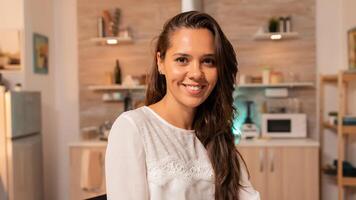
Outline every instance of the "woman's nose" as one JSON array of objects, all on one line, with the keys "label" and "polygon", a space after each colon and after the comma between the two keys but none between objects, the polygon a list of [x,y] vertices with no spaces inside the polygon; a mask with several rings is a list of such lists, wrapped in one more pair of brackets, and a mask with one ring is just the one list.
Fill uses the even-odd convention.
[{"label": "woman's nose", "polygon": [[198,80],[202,78],[204,74],[200,65],[200,62],[192,62],[189,68],[188,77],[192,79]]}]

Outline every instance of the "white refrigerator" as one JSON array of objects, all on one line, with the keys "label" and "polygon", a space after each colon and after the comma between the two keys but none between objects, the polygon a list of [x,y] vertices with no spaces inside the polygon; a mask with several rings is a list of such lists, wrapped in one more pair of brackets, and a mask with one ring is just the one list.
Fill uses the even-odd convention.
[{"label": "white refrigerator", "polygon": [[41,96],[39,92],[29,92],[25,91],[17,92],[12,91],[6,92],[4,87],[0,86],[0,200],[43,200],[43,173],[42,150],[41,127]]}]

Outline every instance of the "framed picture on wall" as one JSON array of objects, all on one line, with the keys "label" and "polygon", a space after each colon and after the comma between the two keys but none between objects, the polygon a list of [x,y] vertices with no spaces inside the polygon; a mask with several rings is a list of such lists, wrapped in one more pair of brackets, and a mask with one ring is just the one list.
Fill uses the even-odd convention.
[{"label": "framed picture on wall", "polygon": [[48,74],[49,56],[49,44],[48,37],[45,36],[37,33],[34,33],[33,36],[33,61],[34,73],[39,74]]},{"label": "framed picture on wall", "polygon": [[356,27],[348,31],[348,54],[349,66],[349,70],[356,71]]},{"label": "framed picture on wall", "polygon": [[2,29],[0,29],[0,70],[20,70],[21,68],[21,34],[20,30]]}]

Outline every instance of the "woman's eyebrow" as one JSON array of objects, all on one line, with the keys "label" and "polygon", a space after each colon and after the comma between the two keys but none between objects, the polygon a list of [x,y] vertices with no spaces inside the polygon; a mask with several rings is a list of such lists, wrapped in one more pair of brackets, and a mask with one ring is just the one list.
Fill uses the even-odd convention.
[{"label": "woman's eyebrow", "polygon": [[[193,57],[191,55],[184,53],[174,53],[173,56],[180,56]],[[215,57],[215,54],[205,54],[201,57]]]},{"label": "woman's eyebrow", "polygon": [[215,54],[204,54],[203,57],[215,57]]},{"label": "woman's eyebrow", "polygon": [[191,57],[191,55],[184,53],[174,53],[173,56],[182,56]]}]

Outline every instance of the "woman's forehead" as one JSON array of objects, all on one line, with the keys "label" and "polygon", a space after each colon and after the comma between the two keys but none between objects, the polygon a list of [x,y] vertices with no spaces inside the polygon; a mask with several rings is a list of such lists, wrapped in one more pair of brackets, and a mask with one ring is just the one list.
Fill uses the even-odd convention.
[{"label": "woman's forehead", "polygon": [[212,33],[207,29],[202,28],[198,29],[186,28],[180,28],[173,32],[170,38],[170,48],[167,50],[169,51],[173,54],[178,52],[181,53],[185,53],[190,54],[188,53],[201,54],[214,54],[215,50],[214,38]]}]

